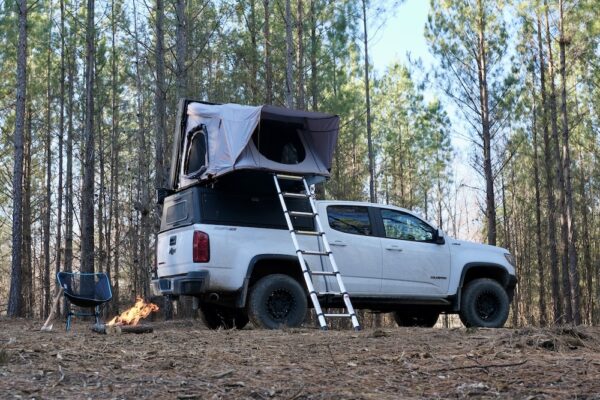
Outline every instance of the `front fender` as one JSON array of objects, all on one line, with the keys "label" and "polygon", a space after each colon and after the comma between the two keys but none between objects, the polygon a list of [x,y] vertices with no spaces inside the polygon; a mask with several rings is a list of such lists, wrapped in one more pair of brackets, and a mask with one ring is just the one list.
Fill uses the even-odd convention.
[{"label": "front fender", "polygon": [[474,279],[483,278],[488,278],[496,280],[505,288],[510,299],[512,299],[517,280],[516,276],[507,268],[502,264],[486,262],[472,262],[464,265],[462,269],[456,292],[453,310],[458,312],[460,309],[463,286]]}]

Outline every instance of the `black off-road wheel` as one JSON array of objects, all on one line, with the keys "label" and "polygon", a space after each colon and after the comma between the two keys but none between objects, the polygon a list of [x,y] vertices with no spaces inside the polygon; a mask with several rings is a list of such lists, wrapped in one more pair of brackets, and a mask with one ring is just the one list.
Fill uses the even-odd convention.
[{"label": "black off-road wheel", "polygon": [[423,310],[423,311],[418,313],[405,311],[398,311],[394,312],[394,318],[398,326],[403,327],[422,327],[429,328],[434,327],[438,319],[440,312],[436,311]]},{"label": "black off-road wheel", "polygon": [[248,304],[248,315],[253,324],[257,327],[268,329],[278,329],[285,326],[290,327],[296,327],[301,325],[305,318],[307,307],[307,298],[306,293],[302,286],[295,280],[289,276],[281,274],[274,274],[261,278],[251,289]]},{"label": "black off-road wheel", "polygon": [[461,320],[466,327],[479,327],[498,328],[502,327],[508,318],[510,301],[505,289],[496,281],[488,278],[482,278],[470,281],[463,291],[461,302],[461,308],[459,314]]},{"label": "black off-road wheel", "polygon": [[246,313],[242,310],[230,308],[218,305],[204,303],[200,305],[200,309],[203,321],[209,329],[242,329],[248,324],[249,319]]}]

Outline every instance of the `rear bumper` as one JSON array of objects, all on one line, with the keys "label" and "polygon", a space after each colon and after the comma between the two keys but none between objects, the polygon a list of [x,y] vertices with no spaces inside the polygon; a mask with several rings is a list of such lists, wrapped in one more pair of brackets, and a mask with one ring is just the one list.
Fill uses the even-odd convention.
[{"label": "rear bumper", "polygon": [[204,294],[208,286],[209,278],[209,271],[197,271],[195,272],[190,272],[184,275],[180,275],[169,277],[158,278],[151,281],[151,289],[154,295],[158,296],[163,295],[170,295],[177,296],[181,295],[196,296]]}]

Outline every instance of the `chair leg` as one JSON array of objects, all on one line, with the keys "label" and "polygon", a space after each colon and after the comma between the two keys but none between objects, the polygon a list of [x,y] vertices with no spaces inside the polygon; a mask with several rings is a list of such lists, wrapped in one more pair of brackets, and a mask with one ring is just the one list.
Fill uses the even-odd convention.
[{"label": "chair leg", "polygon": [[72,314],[71,305],[70,301],[68,300],[66,296],[64,298],[65,304],[65,308],[67,312],[66,317],[67,315],[66,324],[66,330],[67,332],[70,331],[71,325],[71,318]]}]

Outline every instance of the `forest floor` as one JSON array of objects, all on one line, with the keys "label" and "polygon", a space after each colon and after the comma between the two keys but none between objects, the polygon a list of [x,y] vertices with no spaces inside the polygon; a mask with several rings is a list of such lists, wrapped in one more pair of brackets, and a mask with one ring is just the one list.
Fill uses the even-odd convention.
[{"label": "forest floor", "polygon": [[600,399],[600,327],[593,328],[456,329],[390,328],[360,331],[323,331],[307,328],[272,331],[252,329],[224,331],[209,331],[199,322],[188,320],[150,323],[155,332],[147,334],[102,335],[91,331],[89,322],[75,321],[71,333],[65,333],[62,323],[51,332],[40,332],[41,321],[0,319],[0,398],[37,398],[218,399],[241,398],[264,399],[341,399],[450,398],[506,398],[535,399],[558,398]]}]

